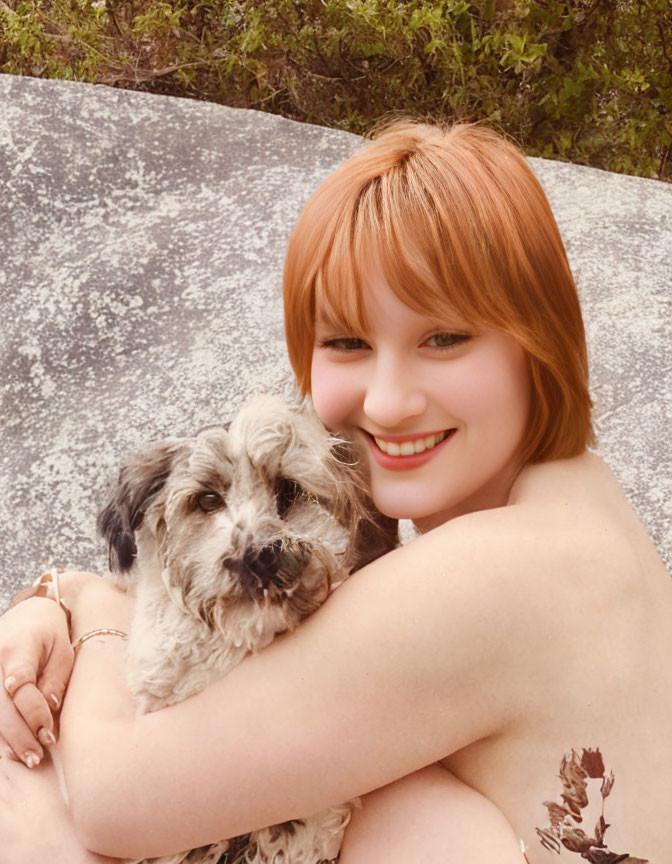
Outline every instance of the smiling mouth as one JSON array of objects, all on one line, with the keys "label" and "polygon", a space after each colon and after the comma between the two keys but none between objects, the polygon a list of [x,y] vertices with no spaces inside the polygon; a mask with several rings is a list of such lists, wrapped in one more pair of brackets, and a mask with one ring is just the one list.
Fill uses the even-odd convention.
[{"label": "smiling mouth", "polygon": [[370,436],[380,451],[390,456],[397,457],[411,456],[432,449],[448,437],[448,435],[455,431],[453,428],[442,432],[411,440],[400,442],[387,441],[372,435]]}]

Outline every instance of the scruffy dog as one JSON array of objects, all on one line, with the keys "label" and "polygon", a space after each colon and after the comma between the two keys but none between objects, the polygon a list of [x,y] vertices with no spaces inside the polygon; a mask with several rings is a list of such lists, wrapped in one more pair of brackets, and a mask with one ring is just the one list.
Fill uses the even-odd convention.
[{"label": "scruffy dog", "polygon": [[[136,594],[135,612],[127,646],[128,682],[142,712],[152,711],[187,698],[236,666],[246,655],[267,646],[277,634],[294,628],[325,601],[333,585],[357,568],[397,545],[396,521],[372,516],[364,487],[346,443],[330,435],[308,407],[294,408],[278,397],[263,397],[245,406],[227,429],[215,427],[190,438],[165,440],[123,464],[116,493],[99,518],[99,529],[109,544],[110,568],[119,582],[130,585]],[[354,801],[299,820],[294,820],[232,840],[159,859],[161,864],[237,862],[248,864],[316,864],[336,857]]]}]

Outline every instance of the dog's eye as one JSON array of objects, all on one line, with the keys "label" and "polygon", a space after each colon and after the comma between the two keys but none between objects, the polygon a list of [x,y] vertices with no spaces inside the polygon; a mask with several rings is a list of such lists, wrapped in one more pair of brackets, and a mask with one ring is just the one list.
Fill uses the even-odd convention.
[{"label": "dog's eye", "polygon": [[204,492],[197,495],[195,501],[197,507],[204,513],[209,513],[221,508],[225,504],[222,498],[219,494],[212,492]]},{"label": "dog's eye", "polygon": [[283,518],[300,497],[304,494],[302,487],[297,482],[287,478],[281,477],[276,481],[275,489],[276,503],[279,516]]}]

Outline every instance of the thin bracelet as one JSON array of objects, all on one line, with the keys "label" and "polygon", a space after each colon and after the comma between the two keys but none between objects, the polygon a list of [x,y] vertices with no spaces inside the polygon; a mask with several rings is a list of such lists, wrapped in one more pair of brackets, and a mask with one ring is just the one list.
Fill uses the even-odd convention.
[{"label": "thin bracelet", "polygon": [[123,639],[127,639],[128,634],[122,631],[112,628],[100,628],[88,632],[79,637],[74,643],[72,643],[73,651],[80,647],[83,643],[97,636],[104,636],[111,635],[119,637]]}]

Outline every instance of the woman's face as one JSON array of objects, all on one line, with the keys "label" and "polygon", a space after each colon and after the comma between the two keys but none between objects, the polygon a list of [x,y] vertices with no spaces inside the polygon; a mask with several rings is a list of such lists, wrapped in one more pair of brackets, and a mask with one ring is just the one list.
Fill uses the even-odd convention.
[{"label": "woman's face", "polygon": [[372,499],[381,512],[391,517],[412,519],[423,532],[457,515],[504,505],[520,467],[518,454],[527,423],[530,393],[529,373],[524,352],[510,335],[496,330],[476,332],[459,318],[429,317],[415,312],[398,299],[379,272],[367,285],[367,316],[371,330],[365,334],[345,332],[318,315],[312,365],[312,397],[317,413],[329,429],[347,434],[362,450],[369,470]]}]

